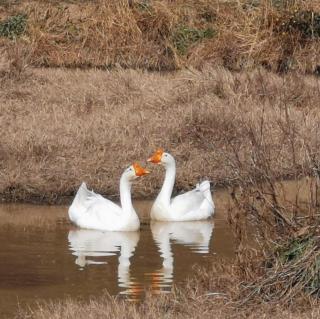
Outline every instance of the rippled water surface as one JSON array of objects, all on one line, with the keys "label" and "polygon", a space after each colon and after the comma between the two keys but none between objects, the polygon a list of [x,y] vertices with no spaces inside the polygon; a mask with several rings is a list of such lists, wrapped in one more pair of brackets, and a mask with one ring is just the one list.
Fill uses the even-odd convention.
[{"label": "rippled water surface", "polygon": [[114,295],[121,294],[126,298],[140,300],[148,289],[155,293],[170,291],[173,283],[180,283],[193,273],[193,266],[216,262],[221,257],[232,258],[233,254],[232,236],[226,222],[226,211],[218,209],[214,220],[198,222],[149,222],[148,215],[151,202],[136,202],[135,205],[143,221],[140,232],[107,232],[79,229],[71,225],[67,218],[67,207],[61,206],[11,205],[0,205],[0,240],[1,244],[0,255],[0,317],[11,316],[19,306],[31,305],[40,300],[57,300],[68,296],[86,298],[98,296],[105,290]]}]

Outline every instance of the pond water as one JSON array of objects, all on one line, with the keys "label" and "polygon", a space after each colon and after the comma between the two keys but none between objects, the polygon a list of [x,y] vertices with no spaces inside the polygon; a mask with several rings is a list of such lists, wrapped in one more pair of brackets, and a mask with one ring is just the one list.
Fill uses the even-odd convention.
[{"label": "pond water", "polygon": [[[194,274],[194,265],[207,265],[224,260],[231,261],[234,255],[233,237],[227,222],[227,211],[230,207],[230,199],[227,191],[216,191],[214,195],[216,206],[215,216],[212,220],[197,222],[150,222],[149,215],[152,201],[136,201],[134,204],[142,223],[140,232],[104,232],[77,228],[70,223],[67,217],[68,206],[48,206],[17,204],[0,204],[0,318],[12,318],[19,307],[31,306],[40,301],[59,300],[69,297],[87,299],[93,296],[99,296],[106,291],[112,295],[119,295],[130,300],[142,300],[147,290],[155,294],[170,292],[173,284],[178,284]],[[280,202],[288,207],[296,207],[297,203],[305,203],[309,201],[312,179],[304,179],[299,182],[289,181],[278,184]]]},{"label": "pond water", "polygon": [[221,257],[232,258],[233,254],[232,236],[226,221],[226,211],[217,209],[214,220],[195,222],[150,222],[148,218],[151,202],[146,201],[134,203],[142,221],[141,231],[137,232],[105,232],[75,228],[67,219],[67,206],[45,206],[14,204],[0,204],[0,240],[1,244],[0,255],[0,318],[11,317],[19,307],[23,308],[43,300],[57,300],[68,297],[86,299],[92,296],[99,296],[106,290],[112,295],[120,295],[131,300],[142,299],[146,291],[150,290],[155,294],[168,292],[174,283],[180,283],[194,273],[194,265],[205,265],[219,260]]}]

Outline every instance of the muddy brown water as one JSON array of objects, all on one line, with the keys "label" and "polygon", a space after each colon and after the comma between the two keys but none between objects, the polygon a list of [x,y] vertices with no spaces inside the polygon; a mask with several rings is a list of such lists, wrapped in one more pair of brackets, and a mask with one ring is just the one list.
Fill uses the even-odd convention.
[{"label": "muddy brown water", "polygon": [[[11,318],[19,307],[23,309],[40,301],[59,300],[69,297],[87,300],[93,296],[99,296],[106,291],[112,295],[119,295],[132,300],[141,300],[148,289],[155,294],[169,292],[173,284],[180,284],[188,277],[192,277],[195,265],[207,265],[218,261],[222,258],[231,259],[234,255],[233,237],[227,223],[227,211],[230,201],[226,191],[219,191],[214,194],[216,205],[215,217],[211,220],[198,222],[150,222],[149,215],[152,201],[138,201],[134,204],[142,222],[140,232],[105,232],[75,228],[67,219],[67,206],[44,206],[20,204],[0,204],[0,318]],[[295,193],[291,190],[297,185],[289,182],[289,193]]]},{"label": "muddy brown water", "polygon": [[60,300],[66,297],[88,299],[93,296],[99,296],[106,291],[112,295],[118,295],[131,300],[141,300],[148,289],[155,294],[169,292],[173,284],[179,284],[194,273],[194,265],[204,265],[217,260],[221,257],[232,258],[233,254],[232,236],[228,228],[225,211],[218,208],[214,220],[195,222],[150,222],[148,217],[152,201],[136,201],[134,205],[139,213],[142,224],[139,232],[105,232],[75,228],[67,219],[67,206],[43,206],[24,204],[0,204],[0,318],[12,317],[19,307],[23,309],[28,306],[34,306],[38,301]]}]

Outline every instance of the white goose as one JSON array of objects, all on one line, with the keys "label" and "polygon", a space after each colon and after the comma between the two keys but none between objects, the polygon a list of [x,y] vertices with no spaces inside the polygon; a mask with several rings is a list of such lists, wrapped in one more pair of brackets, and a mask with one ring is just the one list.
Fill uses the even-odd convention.
[{"label": "white goose", "polygon": [[88,190],[85,183],[82,183],[68,211],[70,220],[79,227],[107,231],[135,231],[139,229],[140,225],[139,219],[132,205],[131,194],[131,190],[132,182],[138,177],[148,174],[150,172],[135,163],[124,171],[120,179],[120,195],[121,207],[118,205],[100,195]]},{"label": "white goose", "polygon": [[196,185],[196,188],[190,191],[172,198],[171,199],[176,173],[176,166],[174,157],[168,153],[164,152],[162,149],[158,149],[147,161],[157,164],[161,164],[165,167],[166,171],[164,182],[162,188],[153,205],[151,211],[151,218],[155,220],[166,221],[189,221],[206,219],[214,214],[215,207],[212,198],[210,188],[210,181],[204,181]]}]

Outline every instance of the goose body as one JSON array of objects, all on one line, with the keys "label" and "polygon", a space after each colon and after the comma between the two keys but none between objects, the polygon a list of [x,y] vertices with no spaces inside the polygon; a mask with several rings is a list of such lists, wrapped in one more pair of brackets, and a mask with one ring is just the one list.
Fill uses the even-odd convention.
[{"label": "goose body", "polygon": [[155,220],[164,221],[188,221],[203,220],[208,218],[214,214],[214,210],[215,208],[210,189],[210,182],[206,180],[196,185],[195,189],[177,196],[173,198],[171,198],[175,180],[176,170],[176,165],[174,157],[168,153],[163,152],[163,150],[158,150],[148,161],[159,164],[161,164],[165,167],[166,171],[164,182],[160,192],[157,197],[151,209],[151,218]]},{"label": "goose body", "polygon": [[135,210],[132,205],[131,196],[131,188],[133,180],[150,172],[135,163],[124,171],[120,179],[120,198],[121,206],[118,205],[98,194],[92,191],[88,190],[86,185],[83,181],[68,211],[70,220],[79,227],[82,228],[92,229],[106,231],[135,231],[139,229],[140,225],[139,219]]}]

